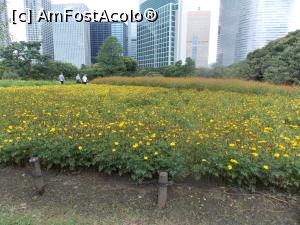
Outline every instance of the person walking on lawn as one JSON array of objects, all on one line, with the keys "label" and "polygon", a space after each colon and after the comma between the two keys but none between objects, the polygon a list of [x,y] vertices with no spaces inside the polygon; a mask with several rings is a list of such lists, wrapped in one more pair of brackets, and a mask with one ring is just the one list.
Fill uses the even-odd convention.
[{"label": "person walking on lawn", "polygon": [[62,72],[59,76],[59,80],[62,85],[64,84],[65,78]]}]

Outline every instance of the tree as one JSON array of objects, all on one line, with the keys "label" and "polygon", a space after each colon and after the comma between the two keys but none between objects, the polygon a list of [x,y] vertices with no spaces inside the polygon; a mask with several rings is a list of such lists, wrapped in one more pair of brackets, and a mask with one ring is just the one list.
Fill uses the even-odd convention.
[{"label": "tree", "polygon": [[195,73],[196,65],[195,67],[195,63],[189,56],[186,60],[184,67],[184,72],[186,76],[189,75],[194,75]]},{"label": "tree", "polygon": [[126,72],[131,73],[135,73],[137,70],[138,65],[136,61],[137,60],[132,59],[134,58],[128,57],[123,57],[124,63],[126,68]]},{"label": "tree", "polygon": [[41,45],[39,42],[15,42],[10,45],[1,49],[0,50],[0,59],[2,59],[2,62],[6,68],[11,70],[19,74],[20,76],[25,77],[30,77],[32,72],[32,69],[34,64],[42,64],[46,62],[48,58],[46,56],[42,56],[40,53],[40,49]]},{"label": "tree", "polygon": [[108,37],[103,44],[98,55],[98,61],[104,72],[109,75],[113,75],[118,73],[123,72],[126,70],[122,55],[123,52],[121,44],[118,42],[117,38],[113,37]]}]

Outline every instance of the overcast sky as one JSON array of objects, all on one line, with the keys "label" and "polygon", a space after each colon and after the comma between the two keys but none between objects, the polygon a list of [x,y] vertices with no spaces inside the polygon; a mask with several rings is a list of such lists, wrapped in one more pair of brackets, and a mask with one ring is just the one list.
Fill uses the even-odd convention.
[{"label": "overcast sky", "polygon": [[[211,35],[210,46],[209,63],[212,63],[216,61],[217,41],[217,37],[219,14],[219,0],[183,0],[183,3],[188,10],[197,10],[200,6],[201,10],[207,10],[211,11],[212,15],[211,22]],[[83,3],[88,6],[90,11],[96,10],[100,12],[105,9],[110,11],[117,12],[127,12],[131,10],[138,10],[140,0],[85,0],[52,0],[52,3],[62,4],[65,3]],[[13,40],[16,41],[26,40],[26,35],[25,24],[21,24],[15,25],[10,24],[10,30]],[[11,18],[12,10],[24,10],[24,0],[7,0],[8,4],[8,13]]]}]

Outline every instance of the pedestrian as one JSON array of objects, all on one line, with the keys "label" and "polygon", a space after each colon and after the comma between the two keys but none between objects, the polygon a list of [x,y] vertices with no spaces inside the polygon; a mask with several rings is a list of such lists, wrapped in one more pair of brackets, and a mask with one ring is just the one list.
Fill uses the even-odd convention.
[{"label": "pedestrian", "polygon": [[82,82],[81,78],[79,74],[77,74],[76,78],[76,82],[77,84],[81,84]]},{"label": "pedestrian", "polygon": [[63,74],[62,72],[59,76],[59,80],[62,85],[64,84],[65,79]]},{"label": "pedestrian", "polygon": [[87,84],[88,80],[86,73],[82,78],[83,84]]}]

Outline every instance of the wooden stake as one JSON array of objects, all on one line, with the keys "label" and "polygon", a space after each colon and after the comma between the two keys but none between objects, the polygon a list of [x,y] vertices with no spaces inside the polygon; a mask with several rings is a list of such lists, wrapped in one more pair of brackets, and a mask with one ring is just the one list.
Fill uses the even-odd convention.
[{"label": "wooden stake", "polygon": [[158,190],[158,208],[161,209],[166,207],[167,201],[167,193],[168,177],[168,173],[166,172],[162,172],[159,174],[159,178],[158,185],[159,185]]},{"label": "wooden stake", "polygon": [[35,187],[35,191],[36,190],[38,194],[42,195],[43,194],[45,190],[45,186],[40,165],[39,159],[38,157],[34,157],[29,160],[29,161],[34,167],[33,175]]}]

